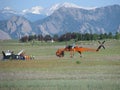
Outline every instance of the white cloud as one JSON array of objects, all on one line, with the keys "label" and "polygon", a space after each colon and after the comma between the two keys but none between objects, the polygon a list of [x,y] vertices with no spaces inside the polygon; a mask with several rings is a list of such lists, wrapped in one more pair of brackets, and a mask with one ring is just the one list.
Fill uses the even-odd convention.
[{"label": "white cloud", "polygon": [[11,8],[7,6],[7,7],[4,8],[4,10],[13,10]]},{"label": "white cloud", "polygon": [[19,13],[10,7],[8,6],[6,7],[4,7],[2,11],[2,13],[10,13],[17,14]]},{"label": "white cloud", "polygon": [[41,13],[43,10],[43,8],[39,6],[34,6],[36,7],[33,7],[29,9],[25,9],[21,12],[26,13],[30,13],[37,14],[41,14]]}]

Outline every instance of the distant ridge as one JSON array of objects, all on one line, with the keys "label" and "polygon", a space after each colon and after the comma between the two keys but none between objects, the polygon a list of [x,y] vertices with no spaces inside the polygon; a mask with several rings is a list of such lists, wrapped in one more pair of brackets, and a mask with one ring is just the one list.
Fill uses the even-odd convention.
[{"label": "distant ridge", "polygon": [[[0,32],[1,30],[0,34],[4,33],[5,34],[4,37],[0,35],[0,39],[5,39],[7,34],[8,39],[18,39],[23,36],[26,35],[40,34],[45,35],[49,34],[50,35],[59,34],[59,35],[63,34],[67,32],[71,32],[90,33],[107,33],[112,32],[113,34],[117,32],[120,32],[120,5],[113,5],[99,8],[85,9],[78,6],[72,4],[69,6],[71,4],[66,3],[67,4],[63,4],[56,9],[53,13],[48,16],[43,16],[41,19],[40,13],[38,17],[35,15],[32,16],[29,12],[25,18],[25,15],[21,15],[19,12],[18,14],[14,11],[16,13],[9,12],[9,10],[4,12],[4,14],[2,10],[0,10]],[[34,18],[36,20],[32,20],[36,22],[30,22],[32,21],[28,20],[28,17],[33,19]]]}]

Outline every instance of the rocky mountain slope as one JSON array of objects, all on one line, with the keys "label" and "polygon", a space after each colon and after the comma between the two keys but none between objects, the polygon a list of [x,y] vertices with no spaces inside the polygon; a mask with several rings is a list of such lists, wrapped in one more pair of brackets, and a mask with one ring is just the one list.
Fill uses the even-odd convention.
[{"label": "rocky mountain slope", "polygon": [[1,21],[0,24],[0,28],[3,32],[8,33],[8,34],[11,38],[16,39],[20,38],[22,36],[31,34],[35,34],[32,28],[32,26],[30,22],[26,19],[22,17],[18,16],[14,16],[9,19],[10,20],[5,21]]},{"label": "rocky mountain slope", "polygon": [[[40,19],[34,22],[31,22],[24,17],[19,14],[14,14],[10,13],[10,16],[11,17],[6,17],[9,16],[9,14],[7,11],[7,15],[4,12],[5,17],[1,19],[0,20],[0,39],[6,38],[11,39],[9,38],[16,39],[17,39],[21,37],[21,36],[33,34],[41,34],[45,35],[48,34],[52,35],[55,34],[59,34],[59,35],[67,32],[71,32],[90,33],[107,33],[112,32],[113,34],[117,32],[120,32],[120,5],[115,5],[98,8],[90,9],[84,9],[77,6],[73,7],[73,5],[69,6],[70,5],[65,6],[66,4],[65,5],[61,5],[61,7],[57,8],[53,13],[48,16],[46,16],[42,19]],[[3,15],[1,13],[4,11],[0,11],[0,18]],[[4,33],[5,35],[2,34]],[[27,15],[29,15],[28,13]],[[30,15],[29,17],[31,17]],[[6,37],[3,37],[4,36]]]},{"label": "rocky mountain slope", "polygon": [[118,5],[112,5],[114,6],[110,6],[99,8],[88,10],[83,9],[79,8],[69,8],[63,7],[54,12],[53,14],[46,18],[41,21],[41,20],[36,22],[37,24],[38,29],[42,31],[44,35],[45,34],[61,34],[67,32],[73,32],[90,33],[107,33],[111,32],[114,33],[118,31],[119,31],[120,21],[120,6]]}]

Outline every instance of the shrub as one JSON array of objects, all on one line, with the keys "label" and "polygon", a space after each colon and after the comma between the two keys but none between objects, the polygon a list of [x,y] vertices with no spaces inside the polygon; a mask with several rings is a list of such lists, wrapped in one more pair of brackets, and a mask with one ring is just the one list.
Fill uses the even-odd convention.
[{"label": "shrub", "polygon": [[80,64],[81,62],[80,61],[76,61],[76,64]]}]

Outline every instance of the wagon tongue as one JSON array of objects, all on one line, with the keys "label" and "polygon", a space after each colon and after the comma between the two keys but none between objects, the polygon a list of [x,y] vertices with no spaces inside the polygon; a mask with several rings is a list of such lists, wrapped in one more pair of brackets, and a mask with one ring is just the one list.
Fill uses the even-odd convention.
[{"label": "wagon tongue", "polygon": [[16,55],[18,55],[22,54],[24,50],[22,50]]}]

